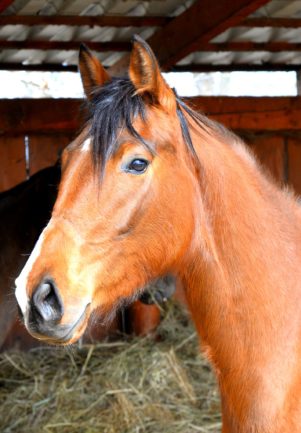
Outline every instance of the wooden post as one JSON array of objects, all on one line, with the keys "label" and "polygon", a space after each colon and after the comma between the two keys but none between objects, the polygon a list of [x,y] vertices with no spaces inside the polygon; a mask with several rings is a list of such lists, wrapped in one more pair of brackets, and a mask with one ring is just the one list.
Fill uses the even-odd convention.
[{"label": "wooden post", "polygon": [[297,72],[296,70],[297,86],[297,95],[300,96],[301,94],[301,72],[299,69]]}]

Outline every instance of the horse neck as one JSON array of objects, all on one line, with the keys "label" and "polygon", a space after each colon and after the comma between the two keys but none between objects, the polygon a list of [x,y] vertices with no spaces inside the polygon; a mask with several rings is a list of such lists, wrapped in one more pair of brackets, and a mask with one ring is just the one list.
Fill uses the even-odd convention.
[{"label": "horse neck", "polygon": [[[205,349],[220,377],[221,388],[232,411],[250,403],[252,394],[261,392],[266,396],[272,394],[280,406],[284,397],[285,387],[289,380],[288,376],[296,367],[296,353],[299,349],[300,309],[300,241],[301,233],[299,210],[294,200],[275,186],[261,172],[253,157],[238,143],[228,144],[208,135],[206,140],[194,139],[201,164],[200,175],[200,209],[196,223],[198,236],[189,254],[181,276],[193,317]],[[248,401],[243,402],[244,396]]]}]

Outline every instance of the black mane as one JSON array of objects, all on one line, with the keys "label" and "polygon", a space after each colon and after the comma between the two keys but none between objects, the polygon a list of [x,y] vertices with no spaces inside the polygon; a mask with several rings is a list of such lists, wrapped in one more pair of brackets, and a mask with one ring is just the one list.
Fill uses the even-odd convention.
[{"label": "black mane", "polygon": [[95,165],[104,167],[108,159],[116,152],[118,145],[118,136],[121,130],[126,128],[131,135],[141,141],[147,146],[143,139],[134,128],[132,124],[135,117],[140,116],[145,122],[145,104],[141,96],[135,93],[135,89],[129,78],[114,78],[106,83],[95,93],[93,98],[89,105],[91,116],[91,126],[90,133],[93,138],[93,158]]},{"label": "black mane", "polygon": [[[139,115],[144,122],[147,122],[146,115],[146,104],[152,104],[152,101],[146,102],[136,91],[133,84],[129,78],[113,78],[96,91],[93,98],[89,103],[91,128],[90,133],[93,138],[92,150],[94,163],[96,167],[104,167],[109,158],[118,150],[118,134],[125,128],[131,135],[139,140],[149,151],[154,152],[155,149],[150,148],[149,144],[145,142],[141,136],[133,127],[133,120]],[[192,141],[187,120],[188,118],[190,124],[196,124],[207,131],[213,130],[219,133],[226,131],[221,126],[212,121],[188,107],[177,95],[174,90],[177,106],[177,113],[181,128],[183,138],[193,156],[197,159],[197,156]]]}]

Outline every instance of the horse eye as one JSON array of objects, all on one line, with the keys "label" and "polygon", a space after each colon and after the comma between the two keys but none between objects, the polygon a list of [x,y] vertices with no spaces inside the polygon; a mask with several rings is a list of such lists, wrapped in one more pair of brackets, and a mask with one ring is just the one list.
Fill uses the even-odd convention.
[{"label": "horse eye", "polygon": [[146,160],[138,158],[136,158],[129,163],[127,167],[127,171],[134,173],[141,174],[145,172],[149,164],[150,163]]}]

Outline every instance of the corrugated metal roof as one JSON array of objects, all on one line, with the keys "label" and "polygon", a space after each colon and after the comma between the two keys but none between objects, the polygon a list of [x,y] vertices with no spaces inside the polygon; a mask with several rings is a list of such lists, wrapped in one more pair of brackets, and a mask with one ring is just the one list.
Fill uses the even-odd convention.
[{"label": "corrugated metal roof", "polygon": [[[92,2],[88,0],[16,0],[5,10],[4,15],[41,15],[45,16],[58,15],[67,15],[96,16],[102,15],[131,16],[164,16],[171,17],[179,15],[195,1],[191,0],[151,0],[147,1],[127,0],[101,0]],[[156,30],[156,27],[125,27],[127,28],[53,25],[34,26],[16,25],[5,25],[0,28],[0,40],[17,41],[60,41],[125,42],[130,40],[133,34],[137,33],[147,40]],[[301,64],[301,51],[281,51],[277,52],[261,51],[221,51],[212,52],[198,51],[191,54],[180,61],[179,65],[200,64],[260,64],[264,63]],[[229,29],[212,40],[212,42],[219,43],[244,42],[248,41],[257,43],[278,42],[301,43],[301,29],[280,28],[268,27],[261,28],[257,27],[251,28],[242,26]],[[2,49],[0,53],[0,63],[12,63],[35,64],[43,63],[73,65],[77,64],[77,50],[71,51],[27,49]],[[272,0],[254,13],[250,17],[289,18],[301,18],[301,0]],[[116,51],[98,53],[99,57],[106,66],[112,66],[124,53]]]},{"label": "corrugated metal roof", "polygon": [[[6,9],[5,14],[32,15],[85,15],[89,16],[106,15],[113,15],[122,16],[126,15],[137,16],[153,15],[170,16],[175,16],[181,13],[194,2],[190,0],[168,0],[164,1],[156,0],[144,1],[128,0],[124,1],[112,0],[102,0],[95,2],[87,0],[50,0],[16,0],[11,6]],[[77,26],[61,26],[51,25],[41,26],[7,25],[0,28],[0,39],[15,40],[22,41],[30,38],[31,40],[72,41],[82,42],[87,41],[99,42],[114,41],[129,41],[136,32],[146,39],[154,33],[156,27],[125,28]],[[43,63],[41,62],[52,63],[77,64],[78,51],[36,50],[22,50],[4,49],[0,54],[0,62]],[[116,51],[97,54],[107,67],[113,64],[124,54]]]}]

